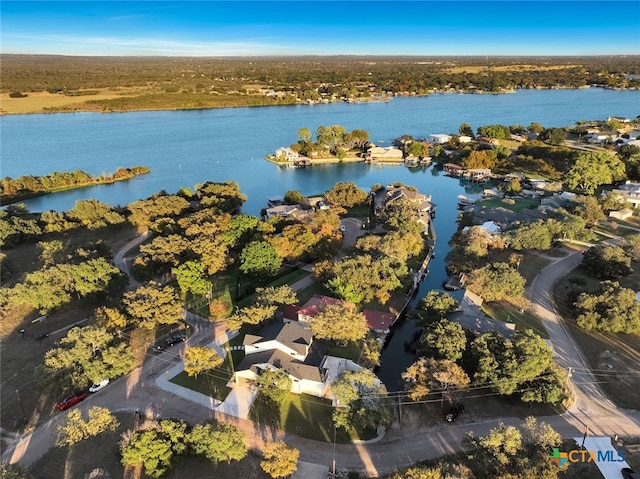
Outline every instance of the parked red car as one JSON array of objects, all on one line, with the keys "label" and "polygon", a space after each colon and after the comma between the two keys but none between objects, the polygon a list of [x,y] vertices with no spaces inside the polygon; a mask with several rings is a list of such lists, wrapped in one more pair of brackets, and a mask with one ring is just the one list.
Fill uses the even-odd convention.
[{"label": "parked red car", "polygon": [[61,411],[65,410],[71,407],[87,398],[88,394],[85,392],[77,393],[69,396],[56,405],[56,408]]}]

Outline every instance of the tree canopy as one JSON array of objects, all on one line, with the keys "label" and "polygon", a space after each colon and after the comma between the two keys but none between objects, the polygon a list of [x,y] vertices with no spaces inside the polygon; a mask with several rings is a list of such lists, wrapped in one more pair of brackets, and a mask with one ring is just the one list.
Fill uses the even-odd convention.
[{"label": "tree canopy", "polygon": [[515,298],[521,297],[525,290],[526,280],[515,268],[506,263],[493,263],[472,272],[470,280],[467,285],[468,289],[477,294],[487,301],[498,301],[506,297]]},{"label": "tree canopy", "polygon": [[586,194],[593,194],[598,186],[603,184],[607,184],[624,179],[626,176],[624,164],[617,155],[607,152],[580,152],[566,176],[565,181],[569,188],[579,190]]},{"label": "tree canopy", "polygon": [[625,250],[619,246],[599,244],[588,248],[583,254],[582,266],[591,274],[601,279],[611,280],[630,275],[633,271],[631,267],[631,257],[627,256]]},{"label": "tree canopy", "polygon": [[310,326],[314,337],[334,340],[340,342],[356,341],[364,338],[368,330],[366,319],[363,314],[357,311],[354,306],[347,303],[339,303],[325,306],[310,322]]},{"label": "tree canopy", "polygon": [[356,205],[364,203],[369,195],[366,192],[358,187],[354,182],[337,182],[331,189],[325,192],[324,196],[327,201],[332,204],[350,208]]},{"label": "tree canopy", "polygon": [[576,309],[578,326],[588,331],[592,330],[611,333],[640,333],[640,303],[636,299],[636,294],[633,290],[621,287],[618,282],[603,281],[597,291],[592,294],[586,293],[581,293],[574,305]]},{"label": "tree canopy", "polygon": [[151,282],[146,285],[140,286],[134,291],[125,293],[122,299],[122,304],[124,312],[131,318],[131,322],[149,330],[155,329],[158,325],[165,324],[174,324],[181,320],[183,316],[182,306],[174,289],[169,286],[162,286],[156,282]]},{"label": "tree canopy", "polygon": [[332,389],[336,397],[337,406],[334,410],[333,419],[335,426],[344,428],[357,427],[374,429],[381,425],[388,425],[391,419],[390,413],[384,401],[387,392],[385,387],[371,370],[364,369],[360,371],[345,371],[341,373],[332,385]]},{"label": "tree canopy", "polygon": [[286,444],[282,441],[267,443],[263,450],[263,459],[260,465],[263,471],[270,475],[274,479],[287,477],[294,473],[297,469],[297,464],[299,456],[299,451],[295,448]]},{"label": "tree canopy", "polygon": [[205,346],[193,346],[186,349],[184,363],[184,371],[190,376],[194,376],[197,378],[198,374],[215,369],[223,363],[223,358],[219,356],[215,350]]}]

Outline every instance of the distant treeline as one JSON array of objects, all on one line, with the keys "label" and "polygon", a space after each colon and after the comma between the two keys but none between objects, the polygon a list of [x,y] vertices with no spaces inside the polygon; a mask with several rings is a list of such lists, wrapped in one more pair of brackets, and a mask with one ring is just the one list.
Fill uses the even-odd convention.
[{"label": "distant treeline", "polygon": [[44,91],[67,94],[81,90],[103,88],[143,88],[145,93],[192,94],[205,98],[214,95],[243,96],[261,89],[274,91],[281,95],[295,96],[303,100],[312,100],[320,95],[355,96],[378,93],[393,94],[426,94],[435,90],[477,90],[498,92],[502,89],[576,87],[594,85],[621,88],[636,88],[640,85],[638,56],[568,57],[362,57],[346,56],[316,57],[207,58],[163,57],[86,57],[2,54],[0,58],[2,62],[2,92],[33,92]]},{"label": "distant treeline", "polygon": [[111,175],[94,176],[80,170],[76,170],[72,172],[54,172],[45,176],[35,176],[29,175],[21,176],[16,179],[7,177],[0,180],[0,200],[2,205],[9,204],[24,199],[58,190],[74,188],[99,184],[106,184],[129,179],[149,172],[149,167],[137,166],[130,168],[120,168]]}]

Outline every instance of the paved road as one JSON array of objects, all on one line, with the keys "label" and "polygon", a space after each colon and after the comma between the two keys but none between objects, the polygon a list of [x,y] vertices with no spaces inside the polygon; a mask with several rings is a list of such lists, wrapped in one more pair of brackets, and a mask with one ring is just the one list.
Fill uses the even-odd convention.
[{"label": "paved road", "polygon": [[[300,460],[329,466],[334,458],[334,446],[265,428],[248,421],[226,416],[200,404],[158,388],[154,381],[178,361],[184,344],[152,357],[127,377],[116,380],[110,386],[83,402],[79,407],[84,410],[96,405],[107,407],[115,411],[133,411],[137,409],[153,417],[178,417],[194,424],[212,418],[233,423],[246,433],[248,447],[261,448],[265,441],[281,438],[300,450]],[[372,444],[352,445],[336,445],[335,458],[338,467],[365,472],[374,477],[396,468],[461,450],[461,444],[466,432],[471,430],[476,434],[483,434],[499,424],[499,419],[466,424],[463,417],[460,422],[422,429],[408,424],[402,429],[390,429],[382,441]],[[640,436],[640,416],[638,412],[620,410],[604,397],[591,376],[587,374],[574,375],[577,400],[573,407],[563,415],[539,418],[552,426],[565,438],[580,437],[588,425],[592,435]],[[562,366],[586,369],[586,363],[559,319],[553,306],[551,291],[556,280],[580,262],[580,254],[573,254],[545,268],[528,291],[529,298],[549,331],[554,350]],[[3,456],[3,462],[31,464],[46,452],[53,443],[56,426],[65,415],[57,414],[52,419],[38,427],[34,433],[19,440]],[[188,318],[196,331],[188,341],[199,344],[210,340],[215,333],[212,325]],[[501,420],[507,424],[521,425],[521,420],[507,418]],[[329,438],[332,431],[326,431]]]}]

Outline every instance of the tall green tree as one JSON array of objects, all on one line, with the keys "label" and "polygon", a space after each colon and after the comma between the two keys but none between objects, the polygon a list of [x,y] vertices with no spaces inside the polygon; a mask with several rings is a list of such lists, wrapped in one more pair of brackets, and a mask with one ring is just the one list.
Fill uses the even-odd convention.
[{"label": "tall green tree", "polygon": [[428,328],[431,324],[446,320],[446,316],[458,308],[458,302],[448,293],[431,290],[419,303],[416,311],[421,319],[422,325],[424,329]]},{"label": "tall green tree", "polygon": [[633,271],[631,267],[631,258],[626,253],[624,249],[619,246],[599,244],[591,247],[583,253],[582,265],[584,269],[593,275],[601,279],[614,280],[624,276],[630,275]]},{"label": "tall green tree", "polygon": [[269,243],[265,241],[253,241],[244,248],[240,256],[240,269],[244,274],[259,275],[273,275],[278,271],[282,263],[282,259],[278,255],[274,247]]},{"label": "tall green tree", "polygon": [[338,342],[345,343],[349,341],[356,341],[364,338],[368,330],[366,319],[363,314],[357,311],[353,306],[346,303],[339,303],[325,306],[310,322],[310,326],[314,337],[325,339],[330,339]]},{"label": "tall green tree", "polygon": [[469,384],[470,380],[467,374],[460,366],[449,360],[437,360],[433,358],[426,358],[422,357],[408,367],[402,375],[409,398],[415,401],[423,399],[429,394],[432,389],[437,388],[444,394],[444,391],[450,388],[460,389],[465,387]]},{"label": "tall green tree", "polygon": [[465,332],[461,325],[457,323],[442,319],[430,325],[424,332],[421,338],[421,342],[426,354],[439,359],[446,359],[455,362],[461,359],[466,348],[467,341]]},{"label": "tall green tree", "polygon": [[138,324],[145,329],[152,330],[158,326],[164,324],[174,324],[181,320],[183,316],[182,306],[174,289],[168,286],[163,286],[155,282],[151,282],[146,285],[141,286],[134,291],[125,293],[122,299],[122,304],[124,312],[131,318],[132,322]]},{"label": "tall green tree", "polygon": [[263,459],[260,465],[263,471],[268,474],[274,479],[288,477],[296,471],[299,455],[299,451],[295,448],[281,441],[267,443],[263,450]]},{"label": "tall green tree", "polygon": [[208,278],[206,274],[206,267],[202,262],[194,260],[192,261],[188,261],[173,269],[172,271],[175,276],[179,286],[183,294],[190,292],[195,295],[203,295],[210,291],[212,287],[212,283]]},{"label": "tall green tree", "polygon": [[65,422],[61,423],[57,429],[58,436],[56,442],[56,446],[61,447],[66,446],[70,446],[87,438],[95,436],[103,432],[116,430],[119,424],[115,416],[106,408],[93,406],[88,412],[88,421],[83,420],[81,409],[74,409],[68,412]]},{"label": "tall green tree", "polygon": [[581,293],[574,304],[578,326],[588,331],[592,330],[610,333],[640,333],[640,303],[636,299],[636,294],[633,290],[621,287],[618,282],[608,281],[603,281],[593,294]]},{"label": "tall green tree", "polygon": [[45,385],[55,385],[64,390],[68,390],[87,387],[106,378],[114,378],[129,372],[133,366],[134,360],[132,351],[126,343],[116,341],[114,335],[103,328],[96,326],[84,326],[71,328],[65,337],[60,340],[58,345],[45,354],[44,363],[37,370],[37,375]]},{"label": "tall green tree", "polygon": [[386,388],[371,370],[365,369],[359,371],[343,371],[332,384],[332,390],[335,394],[337,405],[333,413],[333,421],[336,426],[344,428],[357,427],[374,429],[381,425],[388,425],[392,417],[385,402]]},{"label": "tall green tree", "polygon": [[525,290],[526,280],[515,268],[506,263],[493,263],[472,272],[470,280],[467,285],[468,289],[477,294],[487,301],[498,301],[507,297],[512,298],[518,298],[522,296]]},{"label": "tall green tree", "polygon": [[366,192],[358,187],[354,182],[338,182],[329,190],[325,192],[324,196],[327,201],[334,205],[337,205],[349,208],[359,204],[363,204],[366,200],[368,196]]},{"label": "tall green tree", "polygon": [[219,356],[215,350],[205,346],[193,346],[186,349],[184,363],[184,370],[188,376],[194,376],[197,378],[199,374],[215,369],[223,363],[223,358]]},{"label": "tall green tree", "polygon": [[220,422],[215,424],[204,424],[194,426],[187,438],[188,443],[192,451],[196,454],[203,455],[208,459],[215,463],[225,461],[229,463],[233,460],[238,461],[244,458],[247,454],[247,450],[244,433],[229,423]]},{"label": "tall green tree", "polygon": [[565,177],[565,183],[572,189],[577,189],[587,194],[593,194],[598,186],[621,180],[625,178],[625,165],[617,155],[607,152],[580,152],[569,171]]}]

